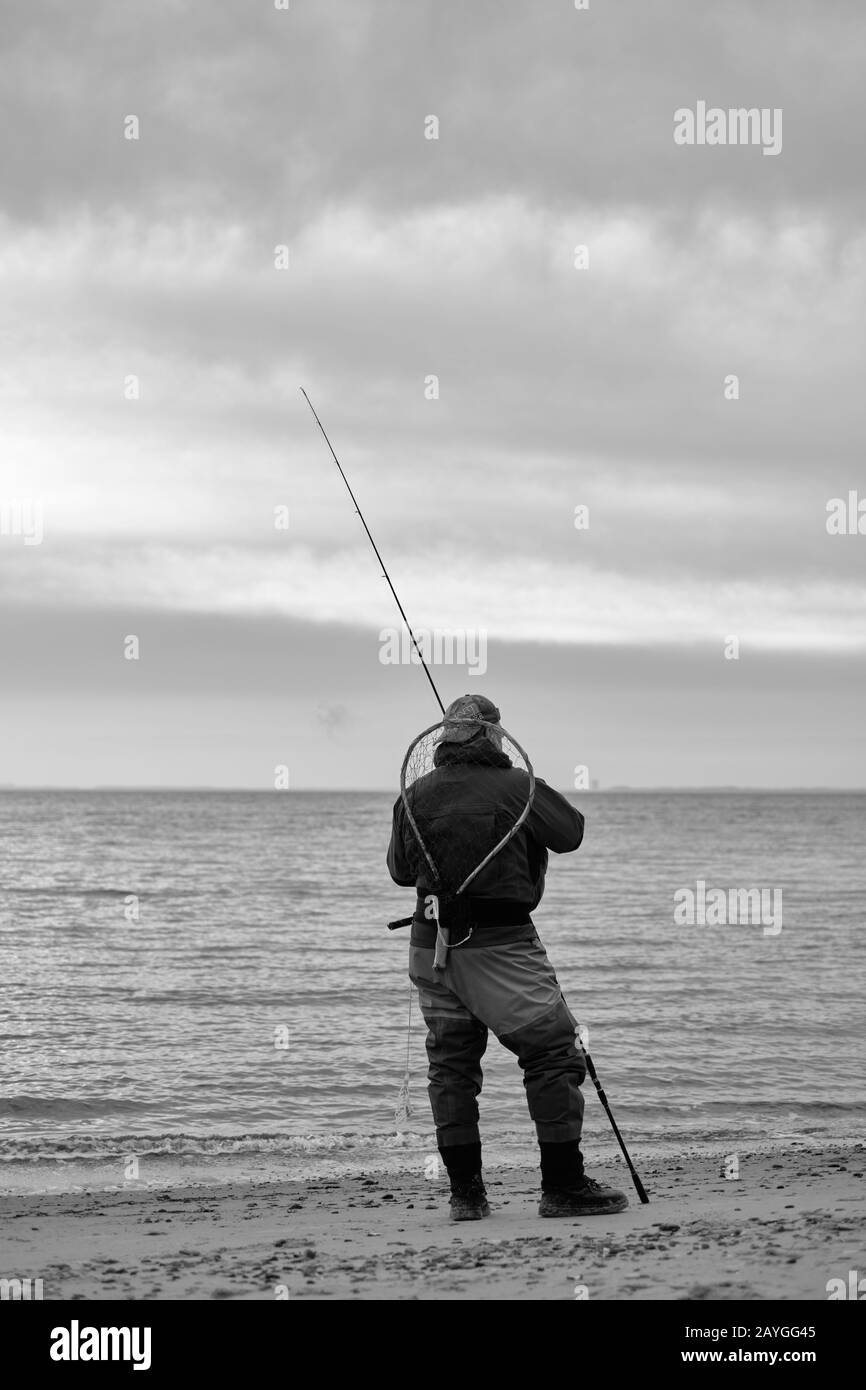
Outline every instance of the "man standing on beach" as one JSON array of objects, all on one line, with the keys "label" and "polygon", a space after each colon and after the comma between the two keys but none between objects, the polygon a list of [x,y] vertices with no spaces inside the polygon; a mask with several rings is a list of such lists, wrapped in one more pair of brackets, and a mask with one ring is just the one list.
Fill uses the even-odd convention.
[{"label": "man standing on beach", "polygon": [[[439,1151],[449,1174],[453,1220],[478,1219],[490,1213],[483,1181],[477,1098],[483,1081],[481,1063],[490,1030],[518,1059],[540,1148],[542,1187],[539,1215],[546,1217],[612,1213],[628,1206],[626,1196],[585,1176],[580,1148],[584,1102],[581,1086],[587,1072],[583,1050],[575,1045],[576,1020],[570,1012],[530,915],[542,898],[549,849],[559,854],[576,850],[583,839],[584,817],[561,795],[536,778],[534,799],[527,819],[492,862],[483,893],[469,895],[472,932],[459,949],[449,951],[445,969],[433,968],[438,924],[425,918],[425,884],[411,865],[419,862],[402,799],[396,801],[387,864],[394,882],[416,888],[418,901],[412,922],[410,971],[427,1027],[428,1085]],[[447,710],[426,794],[435,805],[439,768],[447,782],[448,808],[459,840],[463,816],[467,836],[479,815],[497,812],[495,758],[500,712],[489,699],[467,695],[453,702]]]}]

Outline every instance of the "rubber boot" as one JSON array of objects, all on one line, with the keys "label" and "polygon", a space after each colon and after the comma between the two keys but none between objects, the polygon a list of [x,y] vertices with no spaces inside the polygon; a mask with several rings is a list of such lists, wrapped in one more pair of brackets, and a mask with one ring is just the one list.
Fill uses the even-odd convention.
[{"label": "rubber boot", "polygon": [[451,1219],[455,1221],[478,1220],[491,1214],[481,1172],[481,1143],[471,1143],[462,1145],[438,1147],[449,1176],[451,1195],[449,1200]]},{"label": "rubber boot", "polygon": [[624,1210],[628,1205],[628,1199],[623,1192],[608,1187],[586,1176],[578,1140],[562,1143],[540,1142],[542,1182],[542,1192],[539,1207],[539,1217],[568,1217],[609,1214]]}]

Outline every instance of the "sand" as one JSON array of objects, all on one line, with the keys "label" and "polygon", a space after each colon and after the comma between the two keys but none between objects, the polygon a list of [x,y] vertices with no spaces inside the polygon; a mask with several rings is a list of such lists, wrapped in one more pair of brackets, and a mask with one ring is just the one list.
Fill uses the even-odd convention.
[{"label": "sand", "polygon": [[[852,1144],[812,1151],[804,1146],[776,1153],[739,1154],[739,1179],[725,1179],[722,1154],[667,1156],[644,1164],[642,1175],[653,1200],[610,1217],[541,1221],[537,1215],[537,1174],[529,1169],[492,1168],[485,1174],[493,1213],[484,1221],[454,1224],[448,1220],[447,1183],[416,1170],[397,1173],[372,1172],[305,1182],[233,1183],[218,1187],[0,1198],[3,1245],[0,1275],[42,1278],[44,1299],[384,1299],[573,1300],[742,1299],[827,1300],[827,1280],[866,1270],[864,1226],[864,1145]],[[623,1166],[610,1163],[592,1174],[625,1187]]]}]

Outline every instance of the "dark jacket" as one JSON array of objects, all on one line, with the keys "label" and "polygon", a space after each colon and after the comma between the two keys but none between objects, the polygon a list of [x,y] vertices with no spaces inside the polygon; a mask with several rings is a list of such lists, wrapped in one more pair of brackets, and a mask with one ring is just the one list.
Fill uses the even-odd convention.
[{"label": "dark jacket", "polygon": [[[413,815],[435,820],[437,805],[446,805],[450,834],[468,839],[477,831],[476,839],[484,846],[481,858],[511,826],[527,802],[528,774],[516,768],[467,763],[437,767],[412,788]],[[528,818],[508,844],[472,882],[467,891],[473,900],[504,900],[525,905],[527,913],[536,908],[543,894],[549,849],[559,854],[577,849],[583,837],[584,816],[541,779],[536,779],[534,800]],[[392,834],[386,862],[392,879],[399,885],[416,887],[420,904],[425,894],[434,891],[428,866],[419,867],[417,844],[400,798],[393,807]]]}]

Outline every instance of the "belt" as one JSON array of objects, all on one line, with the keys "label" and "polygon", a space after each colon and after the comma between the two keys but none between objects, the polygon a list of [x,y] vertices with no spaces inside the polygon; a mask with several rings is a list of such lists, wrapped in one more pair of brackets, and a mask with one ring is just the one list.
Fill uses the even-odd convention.
[{"label": "belt", "polygon": [[[462,940],[455,940],[450,943],[451,947],[462,947],[468,951],[478,948],[498,946],[535,938],[536,930],[530,919],[525,917],[521,924],[496,925],[490,924],[473,928],[470,935]],[[435,923],[413,921],[411,933],[411,946],[435,950],[437,938]]]},{"label": "belt", "polygon": [[[474,926],[495,925],[522,925],[529,922],[533,904],[509,899],[477,898],[469,895],[469,916]],[[413,921],[419,923],[428,922],[432,919],[425,915],[425,895],[419,894]]]},{"label": "belt", "polygon": [[[475,898],[470,896],[468,900],[469,906],[469,916],[473,926],[513,926],[531,924],[530,914],[534,906],[530,903],[507,899]],[[425,906],[427,895],[419,893],[414,915],[388,924],[390,931],[409,924],[431,926],[435,935],[435,924],[431,918],[426,915]]]}]

